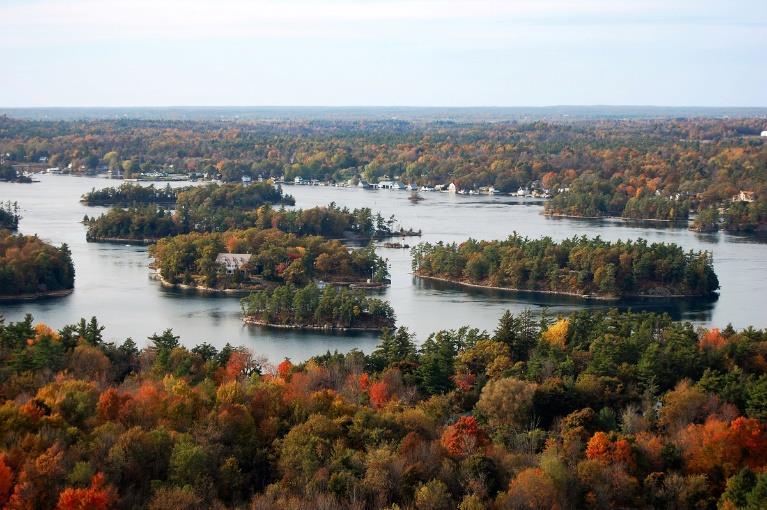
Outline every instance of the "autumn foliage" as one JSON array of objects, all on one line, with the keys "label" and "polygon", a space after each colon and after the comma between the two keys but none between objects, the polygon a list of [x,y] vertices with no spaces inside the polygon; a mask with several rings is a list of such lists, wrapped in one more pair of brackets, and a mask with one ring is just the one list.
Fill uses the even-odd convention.
[{"label": "autumn foliage", "polygon": [[545,509],[682,508],[748,508],[760,499],[767,460],[767,374],[762,360],[767,353],[767,331],[723,329],[724,346],[701,345],[701,330],[660,315],[589,310],[553,320],[505,314],[494,335],[472,328],[438,331],[420,343],[406,328],[384,333],[374,352],[327,353],[299,363],[285,359],[275,367],[243,347],[200,345],[189,350],[171,330],[151,337],[140,350],[131,340],[119,345],[104,341],[96,319],[56,329],[27,320],[0,324],[0,507],[9,509],[206,508],[236,509],[375,508]]}]

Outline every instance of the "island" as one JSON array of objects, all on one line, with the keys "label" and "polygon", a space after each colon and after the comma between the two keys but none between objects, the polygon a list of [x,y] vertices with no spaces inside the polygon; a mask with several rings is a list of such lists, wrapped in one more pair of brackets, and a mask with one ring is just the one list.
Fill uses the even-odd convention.
[{"label": "island", "polygon": [[12,230],[13,231],[17,230],[19,221],[21,219],[19,206],[17,202],[11,202],[10,200],[5,202],[0,202],[0,229]]},{"label": "island", "polygon": [[193,233],[164,238],[150,247],[150,253],[154,258],[154,266],[163,284],[209,291],[251,291],[271,288],[284,283],[303,285],[316,280],[339,285],[366,285],[383,286],[388,280],[387,262],[376,254],[372,245],[359,249],[349,249],[339,241],[327,239],[321,236],[298,236],[275,229],[230,230],[225,232]]},{"label": "island", "polygon": [[422,278],[442,280],[468,286],[575,296],[600,299],[616,299],[632,297],[657,297],[672,298],[713,296],[719,287],[718,279],[714,271],[711,253],[704,251],[687,253],[676,244],[656,243],[648,244],[645,240],[609,242],[599,238],[575,237],[557,243],[549,237],[538,239],[523,238],[515,233],[504,241],[479,241],[470,239],[460,244],[422,243],[412,249],[412,266],[414,275]]},{"label": "island", "polygon": [[312,282],[298,289],[292,283],[253,293],[242,300],[243,318],[244,322],[257,325],[281,328],[344,331],[379,331],[393,328],[395,324],[395,315],[389,303],[383,300],[366,296],[362,290],[326,285],[321,289]]},{"label": "island", "polygon": [[157,187],[153,184],[146,186],[125,182],[118,187],[109,187],[98,189],[92,188],[90,192],[85,193],[80,200],[83,204],[90,206],[124,206],[144,204],[156,204],[171,205],[175,204],[179,193],[186,191],[190,187],[172,188],[169,183],[163,188]]},{"label": "island", "polygon": [[374,215],[370,208],[358,208],[351,210],[345,207],[341,208],[334,204],[306,209],[295,209],[275,208],[270,202],[256,207],[229,205],[211,208],[206,205],[194,208],[181,207],[174,211],[157,205],[149,205],[126,208],[113,208],[98,217],[85,217],[83,222],[87,227],[86,239],[91,242],[137,242],[150,243],[164,237],[193,232],[223,231],[233,228],[275,228],[287,233],[299,235],[319,235],[329,238],[358,241],[396,237],[420,236],[422,232],[397,226],[395,217],[384,218],[380,213]]},{"label": "island", "polygon": [[66,244],[56,247],[44,242],[37,237],[14,234],[8,230],[0,230],[0,301],[27,300],[61,296],[71,293],[73,289],[75,272],[70,250]]},{"label": "island", "polygon": [[13,166],[4,164],[0,164],[0,182],[28,183],[35,182],[29,177],[21,173],[15,168]]}]

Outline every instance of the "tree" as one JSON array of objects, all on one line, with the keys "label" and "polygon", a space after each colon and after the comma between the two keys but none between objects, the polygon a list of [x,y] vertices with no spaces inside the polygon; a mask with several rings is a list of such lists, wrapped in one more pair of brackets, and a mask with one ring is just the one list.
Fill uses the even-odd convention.
[{"label": "tree", "polygon": [[537,332],[532,319],[532,313],[528,310],[523,311],[518,317],[514,317],[508,309],[501,317],[497,328],[494,335],[494,340],[505,343],[509,348],[512,361],[524,361],[528,359],[530,350],[535,346],[536,340]]},{"label": "tree", "polygon": [[521,471],[511,482],[509,486],[508,493],[504,501],[509,508],[529,510],[556,510],[561,508],[558,499],[557,489],[552,479],[541,468],[528,468]]},{"label": "tree", "polygon": [[560,319],[549,327],[542,335],[542,338],[551,345],[564,350],[567,339],[569,324],[568,319]]},{"label": "tree", "polygon": [[470,455],[487,444],[489,440],[486,434],[479,425],[476,419],[472,416],[461,416],[456,422],[446,428],[441,437],[441,443],[451,456],[460,457]]},{"label": "tree", "polygon": [[13,484],[13,473],[11,469],[6,463],[4,455],[0,455],[0,506],[3,506],[8,500],[12,492]]},{"label": "tree", "polygon": [[87,488],[68,488],[61,492],[56,509],[59,510],[106,510],[114,507],[117,500],[117,494],[111,486],[105,484],[105,479],[103,474],[99,473],[94,476],[91,482],[91,486]]},{"label": "tree", "polygon": [[496,428],[518,428],[527,424],[530,419],[536,384],[510,377],[489,381],[482,390],[479,400],[476,405],[476,409],[486,417],[491,427]]},{"label": "tree", "polygon": [[440,480],[434,479],[420,486],[415,493],[414,502],[416,510],[447,510],[452,507],[452,501],[446,485]]}]

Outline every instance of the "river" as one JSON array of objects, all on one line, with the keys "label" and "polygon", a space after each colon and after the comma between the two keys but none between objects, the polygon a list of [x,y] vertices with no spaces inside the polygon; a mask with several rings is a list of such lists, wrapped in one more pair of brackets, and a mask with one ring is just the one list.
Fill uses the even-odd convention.
[{"label": "river", "polygon": [[[69,243],[76,267],[75,291],[67,297],[28,303],[0,304],[0,313],[9,321],[17,321],[29,312],[38,320],[57,328],[94,315],[106,326],[105,338],[119,342],[130,336],[140,345],[145,344],[147,336],[171,327],[187,347],[206,341],[221,348],[227,342],[248,347],[275,362],[286,356],[298,362],[326,350],[347,351],[355,347],[368,353],[377,343],[376,334],[341,335],[266,329],[241,323],[239,297],[223,296],[212,297],[165,289],[150,277],[146,247],[85,242],[85,227],[80,223],[84,215],[101,214],[107,208],[82,206],[78,198],[89,189],[116,185],[120,182],[99,178],[41,175],[37,184],[0,183],[0,200],[18,201],[22,209],[20,233],[35,234],[54,244]],[[296,198],[297,207],[309,207],[336,202],[339,206],[368,207],[387,216],[394,214],[403,227],[423,230],[422,241],[460,241],[468,239],[503,239],[515,231],[529,237],[549,236],[558,240],[576,235],[599,236],[607,240],[644,238],[650,241],[676,242],[686,249],[713,251],[715,269],[722,285],[720,298],[714,302],[697,300],[625,302],[618,305],[623,308],[658,310],[705,326],[767,327],[767,243],[763,240],[725,234],[698,234],[682,228],[626,223],[619,220],[587,220],[543,217],[541,201],[496,195],[466,196],[434,192],[422,194],[424,201],[413,203],[405,191],[349,189],[328,187],[286,186],[285,191]],[[392,285],[380,294],[390,301],[397,315],[397,322],[416,331],[420,343],[431,331],[468,325],[492,331],[504,310],[543,309],[552,317],[578,308],[616,306],[564,297],[471,289],[411,277],[409,250],[378,248],[380,254],[391,262]],[[395,241],[417,243],[418,237]],[[172,183],[178,187],[189,183]]]}]

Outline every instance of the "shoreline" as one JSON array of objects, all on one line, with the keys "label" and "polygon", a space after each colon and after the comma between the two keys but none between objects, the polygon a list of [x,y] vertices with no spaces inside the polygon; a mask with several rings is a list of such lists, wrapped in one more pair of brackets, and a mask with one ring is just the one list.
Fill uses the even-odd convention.
[{"label": "shoreline", "polygon": [[132,238],[104,237],[90,238],[86,237],[86,242],[91,243],[110,243],[117,244],[119,243],[141,245],[147,245],[155,243],[162,238],[144,238],[140,239]]},{"label": "shoreline", "polygon": [[440,281],[462,286],[474,288],[515,292],[568,296],[587,300],[610,301],[614,302],[626,299],[646,298],[655,299],[705,298],[710,296],[679,294],[658,295],[646,294],[628,294],[616,297],[608,296],[603,296],[596,294],[584,294],[573,292],[544,290],[524,289],[483,285],[466,282],[439,277],[421,275],[416,272],[412,272],[413,276],[429,280]]},{"label": "shoreline", "polygon": [[[314,325],[280,324],[271,323],[245,315],[242,320],[245,324],[277,329],[287,329],[309,331],[344,332],[379,332],[386,328],[386,326],[378,327],[341,327],[333,325],[322,325],[324,326]],[[393,323],[390,327],[394,327]]]},{"label": "shoreline", "polygon": [[542,214],[547,217],[573,219],[587,219],[591,220],[612,219],[616,219],[628,222],[656,222],[673,224],[677,224],[681,227],[683,223],[689,224],[690,220],[689,219],[680,219],[676,220],[666,219],[642,218],[635,218],[611,215],[599,216],[586,216],[558,213],[548,213],[544,210]]},{"label": "shoreline", "polygon": [[[241,294],[245,295],[262,290],[266,290],[269,285],[258,287],[233,289],[229,288],[220,289],[196,285],[169,282],[163,278],[159,271],[156,271],[149,276],[160,282],[163,287],[197,291],[204,294],[227,294],[236,295]],[[368,284],[365,282],[324,282],[328,285],[342,286],[352,288],[365,289],[374,289],[374,290],[386,288],[389,284]],[[279,285],[275,281],[274,286]]]},{"label": "shoreline", "polygon": [[0,302],[30,301],[54,298],[64,297],[73,293],[75,288],[64,289],[53,291],[12,295],[0,295]]},{"label": "shoreline", "polygon": [[209,287],[179,283],[171,283],[164,279],[158,271],[155,271],[150,277],[159,281],[161,285],[166,288],[172,288],[186,290],[193,290],[205,294],[230,294],[234,295],[241,294],[249,294],[255,291],[262,290],[264,289],[260,288],[236,289],[218,289]]}]

